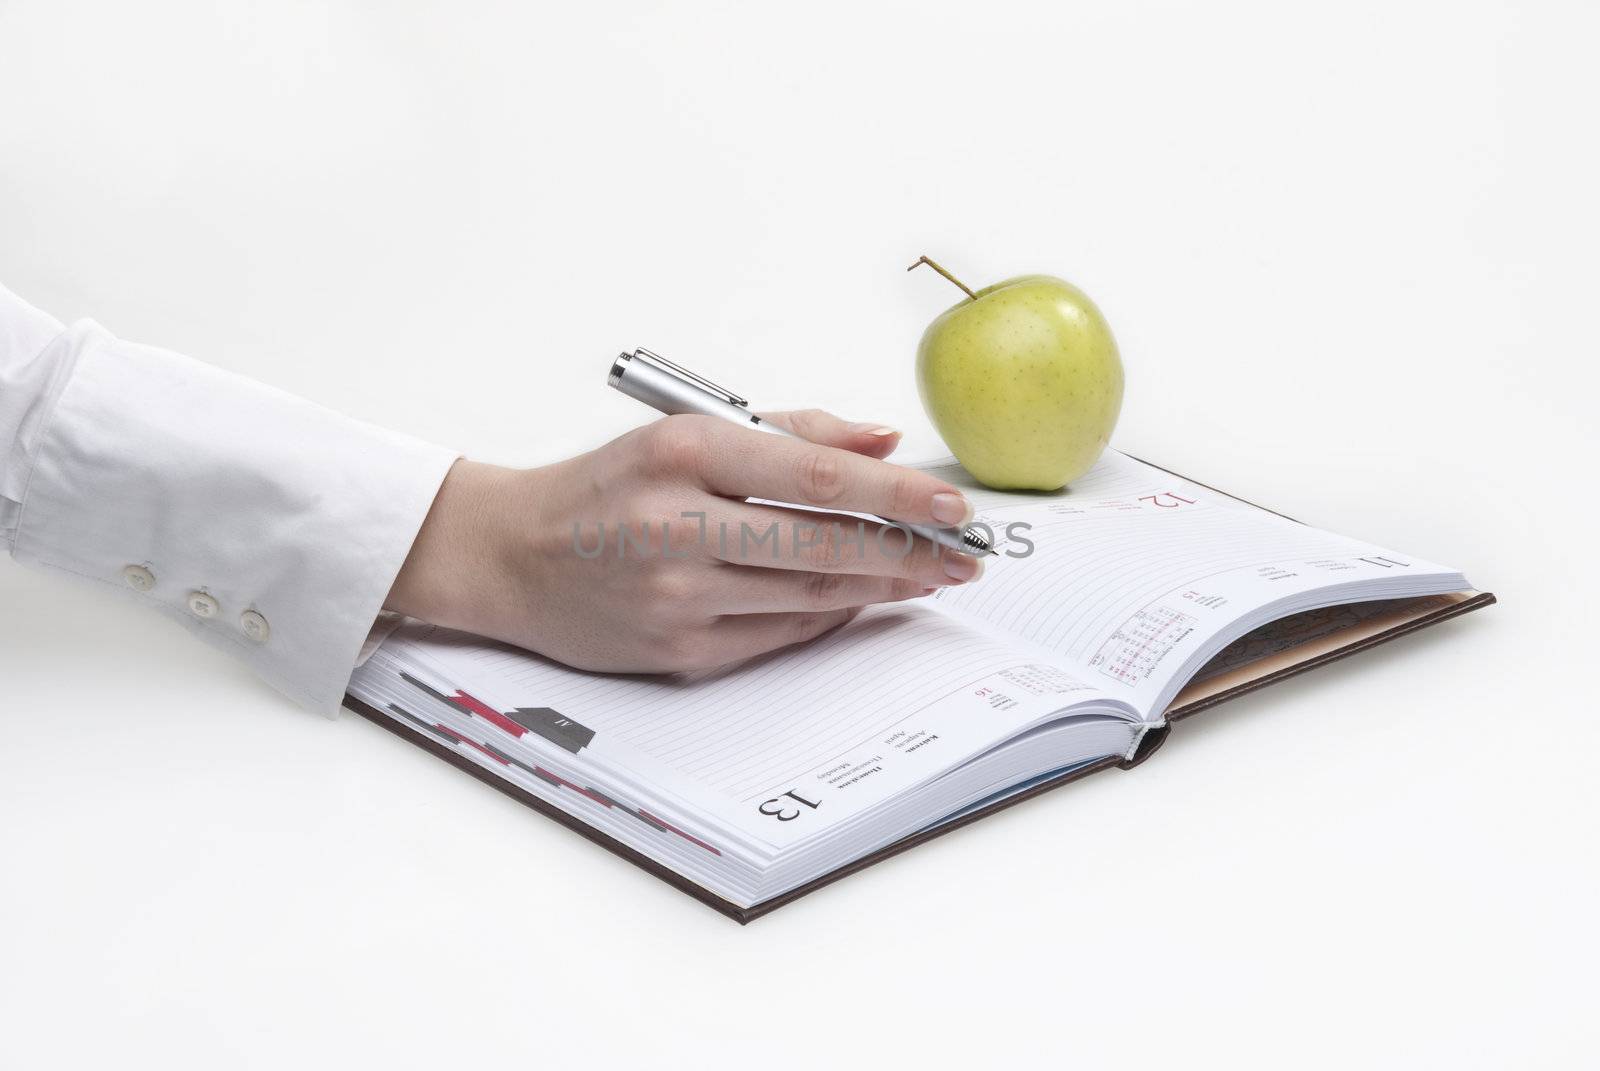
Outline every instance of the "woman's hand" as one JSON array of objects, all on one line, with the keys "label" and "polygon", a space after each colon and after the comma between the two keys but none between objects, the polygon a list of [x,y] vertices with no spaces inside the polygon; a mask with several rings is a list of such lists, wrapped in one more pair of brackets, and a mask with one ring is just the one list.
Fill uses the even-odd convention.
[{"label": "woman's hand", "polygon": [[842,623],[869,604],[909,599],[981,575],[982,562],[897,529],[849,518],[744,502],[752,497],[936,526],[960,526],[972,518],[971,506],[957,488],[930,475],[882,462],[898,443],[898,433],[869,424],[850,424],[819,410],[765,416],[809,441],[768,434],[707,417],[675,415],[640,428],[592,452],[547,467],[520,471],[460,460],[447,477],[386,604],[390,610],[521,646],[578,668],[614,672],[668,672],[718,666],[814,637]]}]

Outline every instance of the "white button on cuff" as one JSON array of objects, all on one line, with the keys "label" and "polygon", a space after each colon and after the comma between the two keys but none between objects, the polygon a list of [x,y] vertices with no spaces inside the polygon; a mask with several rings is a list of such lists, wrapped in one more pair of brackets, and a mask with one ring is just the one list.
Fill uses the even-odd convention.
[{"label": "white button on cuff", "polygon": [[148,592],[155,586],[156,578],[150,570],[138,565],[128,565],[122,571],[123,578],[130,588],[140,592]]},{"label": "white button on cuff", "polygon": [[258,643],[265,643],[270,635],[270,627],[266,619],[256,611],[246,611],[241,615],[240,626],[247,638]]},{"label": "white button on cuff", "polygon": [[193,615],[202,619],[210,619],[216,616],[220,609],[219,604],[215,598],[204,592],[196,591],[189,594],[187,601],[188,608]]}]

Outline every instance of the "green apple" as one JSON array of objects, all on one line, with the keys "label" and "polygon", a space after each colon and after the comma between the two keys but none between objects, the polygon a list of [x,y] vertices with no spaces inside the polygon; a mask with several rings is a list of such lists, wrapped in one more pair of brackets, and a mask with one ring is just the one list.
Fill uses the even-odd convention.
[{"label": "green apple", "polygon": [[973,292],[925,257],[917,263],[927,263],[970,295],[935,319],[924,332],[917,352],[917,381],[924,408],[949,447],[974,478],[995,489],[1057,490],[1087,472],[1107,445],[1121,408],[1125,374],[1105,317],[1084,293],[1061,279],[1043,275],[1020,276]]}]

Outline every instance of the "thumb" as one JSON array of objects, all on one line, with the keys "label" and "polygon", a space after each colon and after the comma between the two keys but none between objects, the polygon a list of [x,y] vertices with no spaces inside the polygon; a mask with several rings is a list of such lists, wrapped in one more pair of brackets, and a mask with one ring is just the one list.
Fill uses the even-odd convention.
[{"label": "thumb", "polygon": [[811,409],[794,411],[762,413],[761,418],[813,443],[834,447],[880,459],[887,457],[899,445],[901,433],[894,429],[875,422],[848,422],[824,410]]}]

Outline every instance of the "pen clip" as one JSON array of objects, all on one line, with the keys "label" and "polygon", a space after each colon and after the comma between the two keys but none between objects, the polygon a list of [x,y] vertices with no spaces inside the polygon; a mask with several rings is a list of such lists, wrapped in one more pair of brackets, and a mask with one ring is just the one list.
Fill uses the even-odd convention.
[{"label": "pen clip", "polygon": [[666,370],[683,378],[734,405],[748,408],[749,404],[748,400],[714,383],[702,376],[650,350],[640,347],[635,350],[635,356],[642,355]]}]

